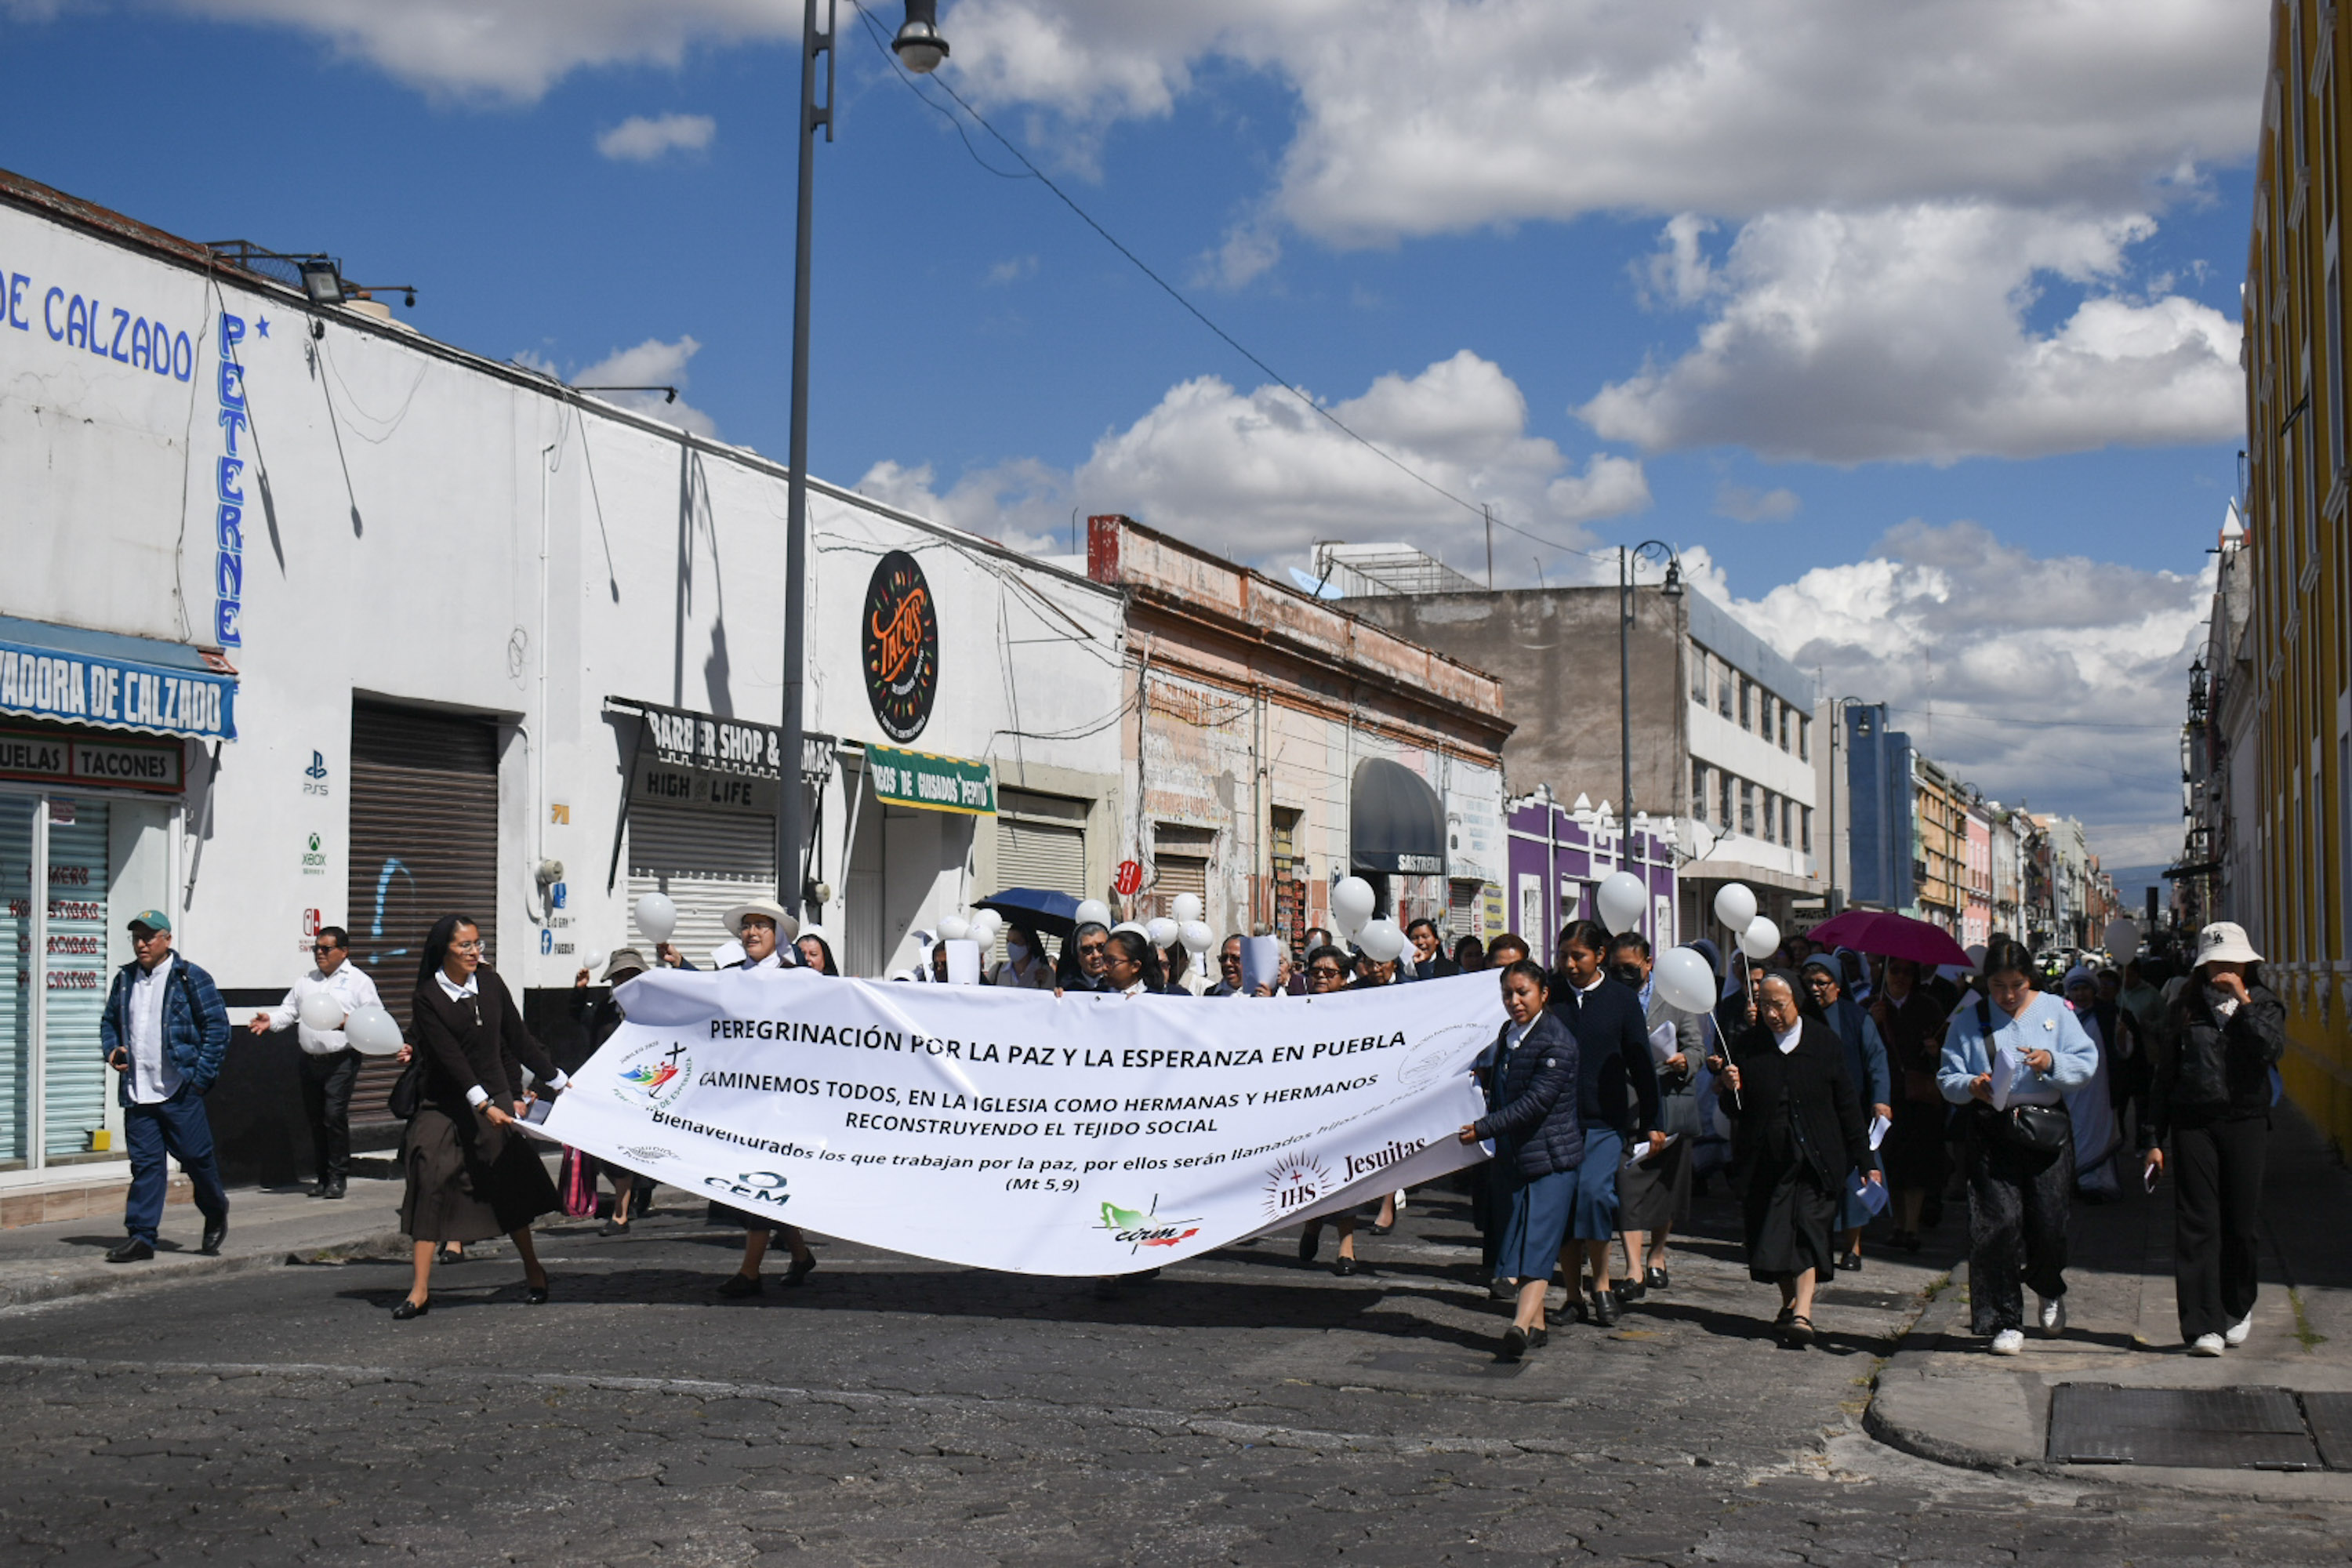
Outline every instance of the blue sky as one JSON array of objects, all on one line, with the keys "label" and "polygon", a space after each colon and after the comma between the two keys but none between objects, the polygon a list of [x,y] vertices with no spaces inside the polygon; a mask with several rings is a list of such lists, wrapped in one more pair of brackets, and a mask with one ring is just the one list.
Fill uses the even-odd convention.
[{"label": "blue sky", "polygon": [[[1396,378],[1349,417],[1422,472],[1551,542],[1587,548],[1664,537],[1788,651],[1843,685],[1924,708],[1931,658],[1945,752],[1998,793],[2084,816],[2119,862],[2161,858],[2178,811],[2168,764],[2205,557],[2233,483],[2235,325],[2260,86],[2260,14],[2225,4],[2170,5],[2125,60],[2097,33],[2054,36],[1957,5],[1905,7],[1899,22],[1848,0],[1659,5],[1667,30],[1577,16],[1583,0],[1360,5],[1369,37],[1338,60],[1315,37],[1323,0],[1150,8],[1118,0],[968,0],[946,8],[952,81],[1112,231],[1267,363],[1334,405]],[[479,353],[686,384],[688,403],[730,440],[784,451],[797,52],[762,0],[680,0],[651,23],[625,5],[421,0],[394,23],[358,0],[74,4],[0,8],[0,163],[190,237],[339,252],[356,279],[417,285],[416,326]],[[984,170],[944,116],[917,100],[845,10],[839,141],[820,150],[812,467],[990,533],[1065,549],[1070,510],[1122,510],[1279,571],[1318,537],[1412,539],[1481,572],[1477,522],[1327,433],[1288,430],[1261,374],[1192,320],[1036,184]],[[1936,55],[1940,27],[1979,52],[1967,79],[2010,79],[1972,103],[1945,82],[1892,80],[1826,107],[1809,70],[1738,27],[1751,12],[1840,28],[1856,49]],[[2024,693],[2038,716],[2125,712],[2146,734],[2088,743],[2000,741],[1992,724],[2063,631],[2070,677]],[[639,162],[599,153],[600,134],[666,114],[708,118],[708,141]],[[1676,30],[1724,29],[1741,66],[1710,77],[1702,113],[1674,75]],[[1575,573],[1574,556],[1498,533],[1497,580]],[[2001,585],[2021,574],[2064,592],[2036,599],[2056,626],[2019,625]],[[2107,79],[2062,111],[2047,101],[2095,53]],[[1615,67],[1615,97],[1586,104],[1561,84]],[[1389,34],[1443,21],[1452,30],[1384,53]],[[1666,225],[1680,213],[1696,241],[1675,266]],[[1013,162],[967,124],[983,159]]]}]

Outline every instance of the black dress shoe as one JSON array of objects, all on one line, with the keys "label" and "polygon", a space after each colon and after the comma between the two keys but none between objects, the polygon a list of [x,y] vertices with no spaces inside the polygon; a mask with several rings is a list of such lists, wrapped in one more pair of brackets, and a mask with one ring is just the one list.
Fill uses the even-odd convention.
[{"label": "black dress shoe", "polygon": [[132,1237],[105,1254],[105,1261],[115,1264],[149,1260],[154,1257],[154,1248],[150,1243]]},{"label": "black dress shoe", "polygon": [[1496,1360],[1514,1363],[1521,1359],[1530,1341],[1529,1331],[1515,1323],[1506,1331]]},{"label": "black dress shoe", "polygon": [[1645,1289],[1664,1291],[1670,1289],[1670,1278],[1667,1270],[1662,1267],[1651,1267],[1646,1271],[1644,1280]]},{"label": "black dress shoe", "polygon": [[329,1188],[331,1184],[323,1178],[313,1183],[307,1192],[307,1195],[313,1198],[323,1198],[329,1195]]},{"label": "black dress shoe", "polygon": [[1775,1328],[1785,1329],[1794,1321],[1796,1315],[1792,1306],[1785,1306],[1777,1312],[1774,1321]]},{"label": "black dress shoe", "polygon": [[1916,1231],[1906,1232],[1901,1244],[1906,1251],[1915,1254],[1920,1251],[1923,1244],[1920,1235]]},{"label": "black dress shoe", "polygon": [[329,1200],[341,1200],[346,1197],[346,1181],[339,1179],[327,1184],[326,1190],[320,1195]]},{"label": "black dress shoe", "polygon": [[608,1237],[627,1236],[630,1228],[630,1222],[624,1220],[608,1220],[599,1228],[599,1236]]},{"label": "black dress shoe", "polygon": [[1394,1228],[1392,1224],[1389,1225],[1374,1224],[1369,1227],[1370,1234],[1375,1237],[1383,1237],[1391,1233]]},{"label": "black dress shoe", "polygon": [[208,1220],[205,1226],[198,1252],[205,1256],[219,1256],[226,1231],[226,1221],[225,1217],[217,1220]]},{"label": "black dress shoe", "polygon": [[1643,1280],[1631,1279],[1616,1282],[1613,1292],[1621,1305],[1632,1305],[1643,1300],[1646,1295],[1646,1286]]},{"label": "black dress shoe", "polygon": [[739,1272],[730,1276],[718,1289],[719,1294],[726,1297],[736,1298],[762,1295],[765,1288],[762,1279],[756,1276],[745,1276]]},{"label": "black dress shoe", "polygon": [[1528,1341],[1529,1348],[1542,1348],[1548,1344],[1549,1337],[1549,1327],[1538,1327],[1530,1331]]},{"label": "black dress shoe", "polygon": [[1859,1272],[1863,1267],[1861,1255],[1856,1249],[1845,1253],[1837,1259],[1836,1269],[1841,1272]]},{"label": "black dress shoe", "polygon": [[546,1304],[550,1298],[550,1287],[548,1282],[543,1279],[540,1284],[532,1285],[526,1281],[525,1300],[526,1304],[535,1306]]},{"label": "black dress shoe", "polygon": [[391,1310],[394,1321],[408,1321],[424,1315],[430,1310],[430,1300],[421,1303],[404,1299]]},{"label": "black dress shoe", "polygon": [[813,1255],[794,1259],[788,1268],[780,1284],[788,1288],[798,1287],[817,1268],[817,1259]]},{"label": "black dress shoe", "polygon": [[1333,1274],[1342,1277],[1352,1277],[1360,1271],[1358,1260],[1352,1257],[1342,1255],[1337,1258],[1331,1267]]},{"label": "black dress shoe", "polygon": [[1615,1326],[1622,1315],[1620,1305],[1613,1291],[1603,1290],[1595,1293],[1591,1301],[1592,1321],[1604,1329]]},{"label": "black dress shoe", "polygon": [[461,1248],[453,1244],[444,1244],[436,1252],[436,1262],[446,1266],[452,1266],[463,1263],[466,1259],[466,1255]]}]

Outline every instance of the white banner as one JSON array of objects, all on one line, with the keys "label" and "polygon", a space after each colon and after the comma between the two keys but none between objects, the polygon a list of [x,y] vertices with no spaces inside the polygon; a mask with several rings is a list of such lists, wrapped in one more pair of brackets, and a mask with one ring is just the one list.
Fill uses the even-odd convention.
[{"label": "white banner", "polygon": [[848,980],[774,970],[646,974],[617,993],[629,1019],[576,1074],[542,1126],[546,1135],[682,1189],[835,1237],[943,1261],[1033,1274],[1100,1277],[1159,1266],[1377,1195],[1402,1175],[1423,1181],[1485,1157],[1454,1135],[1484,1109],[1468,1068],[1504,1020],[1492,976],[1475,975],[1318,997],[1255,999],[1119,996]]}]

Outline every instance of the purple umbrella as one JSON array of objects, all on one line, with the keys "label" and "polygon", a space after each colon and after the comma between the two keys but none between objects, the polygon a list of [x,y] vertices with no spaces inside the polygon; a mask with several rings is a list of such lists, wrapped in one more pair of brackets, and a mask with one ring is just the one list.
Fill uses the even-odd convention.
[{"label": "purple umbrella", "polygon": [[1851,910],[1803,933],[1807,940],[1819,946],[1849,947],[1864,953],[1911,960],[1928,966],[1974,967],[1967,952],[1945,931],[1928,922],[1882,910]]}]

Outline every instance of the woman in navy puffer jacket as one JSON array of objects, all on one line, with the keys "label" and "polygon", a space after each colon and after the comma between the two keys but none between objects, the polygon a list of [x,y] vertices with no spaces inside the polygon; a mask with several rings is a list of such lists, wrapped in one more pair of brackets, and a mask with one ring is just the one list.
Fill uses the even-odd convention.
[{"label": "woman in navy puffer jacket", "polygon": [[1502,1222],[1495,1276],[1519,1281],[1516,1318],[1504,1338],[1500,1359],[1516,1362],[1528,1346],[1546,1342],[1545,1295],[1569,1224],[1584,1144],[1578,1090],[1580,1079],[1578,1045],[1566,1026],[1547,1009],[1548,978],[1540,966],[1523,959],[1502,971],[1500,981],[1507,1022],[1494,1047],[1487,1115],[1458,1133],[1462,1142],[1495,1140],[1493,1212]]}]

